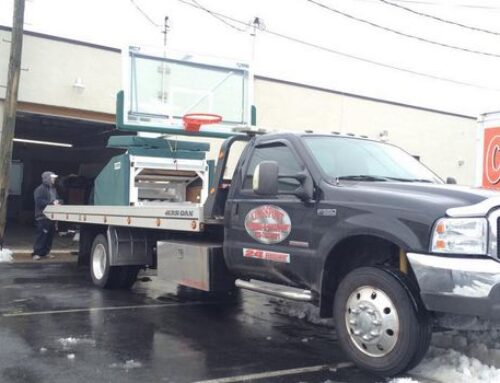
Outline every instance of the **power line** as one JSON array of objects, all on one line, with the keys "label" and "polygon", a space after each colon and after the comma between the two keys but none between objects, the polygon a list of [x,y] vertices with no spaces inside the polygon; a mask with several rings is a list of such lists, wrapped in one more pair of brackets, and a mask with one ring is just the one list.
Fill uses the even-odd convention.
[{"label": "power line", "polygon": [[158,24],[143,10],[134,0],[130,0],[130,1],[141,14],[154,26],[158,28],[161,28],[161,25]]},{"label": "power line", "polygon": [[500,58],[500,54],[493,53],[476,50],[453,45],[439,42],[422,37],[413,35],[406,33],[387,27],[381,25],[336,9],[323,3],[312,0],[306,0],[306,1],[315,5],[322,8],[326,9],[331,12],[341,15],[348,18],[371,26],[376,28],[402,36],[438,46],[444,47],[470,53]]},{"label": "power line", "polygon": [[447,23],[456,26],[471,30],[473,31],[486,33],[494,35],[500,36],[500,33],[486,29],[481,28],[464,24],[450,20],[441,18],[437,16],[417,11],[413,9],[390,1],[384,0],[377,0],[386,4],[406,11],[415,14],[419,16],[425,17],[441,22]]},{"label": "power line", "polygon": [[202,5],[196,0],[192,0],[193,3],[200,9],[206,12],[213,17],[228,26],[238,31],[239,32],[246,32],[247,30],[248,29],[243,29],[236,26],[228,22],[217,14],[211,11]]},{"label": "power line", "polygon": [[[500,10],[500,7],[494,6],[475,4],[467,4],[463,3],[455,4],[447,4],[440,2],[431,1],[413,0],[393,0],[398,3],[416,4],[428,6],[440,6],[458,8],[467,8],[485,10],[492,10],[496,11]],[[357,1],[373,2],[378,0],[359,0]]]},{"label": "power line", "polygon": [[[411,69],[400,67],[385,63],[340,51],[301,39],[296,37],[290,36],[264,28],[262,31],[270,35],[296,43],[302,45],[317,49],[326,52],[358,61],[369,64],[414,75],[440,81],[452,83],[459,85],[480,89],[500,92],[499,88],[490,87],[458,80],[417,71]],[[250,27],[253,25],[235,18],[211,10],[205,7],[202,8],[189,1],[183,0],[176,0],[181,3],[217,16],[227,21],[228,20],[234,23]]]},{"label": "power line", "polygon": [[471,8],[475,9],[492,10],[500,10],[500,8],[498,7],[485,5],[475,4],[464,4],[466,3],[458,4],[444,4],[440,2],[425,1],[413,0],[397,0],[398,2],[407,3],[413,3],[426,5],[445,6],[449,6],[459,8]]},{"label": "power line", "polygon": [[488,90],[500,91],[500,88],[493,88],[453,79],[430,74],[409,69],[395,66],[354,55],[342,52],[326,47],[299,39],[294,37],[284,35],[273,31],[265,30],[266,33],[304,45],[308,46],[331,53],[374,65],[411,74],[419,76],[452,83]]}]

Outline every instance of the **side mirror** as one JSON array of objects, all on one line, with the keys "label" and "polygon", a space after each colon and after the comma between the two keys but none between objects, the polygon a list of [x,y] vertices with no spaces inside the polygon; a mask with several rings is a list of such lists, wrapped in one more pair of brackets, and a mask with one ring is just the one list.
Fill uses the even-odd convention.
[{"label": "side mirror", "polygon": [[[276,161],[263,161],[256,166],[253,178],[253,191],[258,195],[264,196],[289,195],[294,195],[304,201],[309,201],[313,196],[314,191],[312,179],[308,176],[306,171],[301,172],[293,175],[279,175],[279,167]],[[279,179],[288,179],[296,179],[301,184],[294,191],[278,191],[278,185]]]},{"label": "side mirror", "polygon": [[276,161],[264,161],[259,163],[255,169],[253,180],[253,190],[257,195],[266,196],[274,196],[278,194],[278,179],[279,167]]},{"label": "side mirror", "polygon": [[456,178],[452,177],[447,177],[446,180],[446,184],[457,184],[457,182]]}]

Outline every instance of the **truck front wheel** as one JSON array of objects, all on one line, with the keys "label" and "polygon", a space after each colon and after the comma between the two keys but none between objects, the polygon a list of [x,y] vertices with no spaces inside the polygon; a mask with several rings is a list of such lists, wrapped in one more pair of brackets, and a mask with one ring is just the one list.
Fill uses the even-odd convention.
[{"label": "truck front wheel", "polygon": [[108,241],[105,235],[100,234],[95,237],[93,242],[90,260],[90,272],[94,284],[102,288],[113,289],[129,289],[135,282],[141,266],[110,266],[109,251]]},{"label": "truck front wheel", "polygon": [[429,319],[426,313],[419,313],[414,304],[419,299],[409,286],[403,285],[406,277],[402,275],[399,279],[395,273],[374,267],[364,267],[355,270],[346,275],[336,291],[334,305],[334,316],[337,333],[342,347],[351,359],[361,368],[381,376],[392,376],[403,372],[419,363],[424,356],[430,342]]}]

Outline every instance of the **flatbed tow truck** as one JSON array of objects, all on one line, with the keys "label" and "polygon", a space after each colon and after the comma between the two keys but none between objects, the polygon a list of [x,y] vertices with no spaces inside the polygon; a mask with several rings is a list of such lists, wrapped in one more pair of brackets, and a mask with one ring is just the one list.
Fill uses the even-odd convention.
[{"label": "flatbed tow truck", "polygon": [[[241,288],[317,305],[321,316],[334,318],[338,338],[347,355],[361,368],[381,376],[392,376],[413,368],[422,360],[429,346],[434,318],[442,315],[500,319],[500,267],[498,245],[499,193],[487,190],[446,184],[435,174],[406,152],[392,145],[363,138],[333,134],[295,133],[258,133],[251,129],[246,132],[228,130],[215,165],[205,159],[207,143],[180,141],[176,138],[111,137],[109,146],[126,148],[126,153],[111,160],[95,181],[94,206],[48,206],[44,213],[52,220],[72,222],[80,225],[79,263],[88,265],[94,284],[106,288],[128,288],[133,285],[141,268],[156,269],[158,276],[178,285],[209,292],[222,293]],[[239,158],[232,175],[226,175],[233,149]],[[196,137],[197,133],[177,130],[168,133]],[[210,132],[201,130],[199,135],[209,136]]]}]

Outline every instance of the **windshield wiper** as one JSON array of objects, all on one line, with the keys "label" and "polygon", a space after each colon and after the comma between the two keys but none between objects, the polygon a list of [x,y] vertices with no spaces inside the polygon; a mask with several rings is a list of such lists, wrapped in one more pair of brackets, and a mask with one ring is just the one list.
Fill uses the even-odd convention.
[{"label": "windshield wiper", "polygon": [[368,175],[350,175],[346,176],[341,176],[336,178],[339,180],[346,180],[361,181],[384,182],[390,181],[407,182],[416,182],[429,183],[433,183],[433,181],[428,179],[418,179],[402,178],[386,176]]},{"label": "windshield wiper", "polygon": [[377,176],[367,175],[350,175],[346,176],[340,176],[335,179],[342,180],[365,181],[370,181],[374,182],[381,181],[387,181],[388,177]]},{"label": "windshield wiper", "polygon": [[435,183],[431,180],[427,179],[412,179],[411,182],[415,182],[430,183]]},{"label": "windshield wiper", "polygon": [[433,181],[428,179],[410,179],[406,178],[388,177],[384,177],[390,180],[398,181],[403,182],[416,182],[429,183],[433,183]]}]

